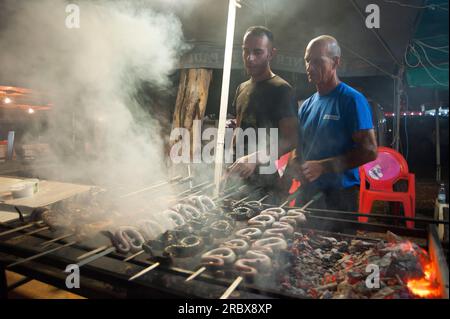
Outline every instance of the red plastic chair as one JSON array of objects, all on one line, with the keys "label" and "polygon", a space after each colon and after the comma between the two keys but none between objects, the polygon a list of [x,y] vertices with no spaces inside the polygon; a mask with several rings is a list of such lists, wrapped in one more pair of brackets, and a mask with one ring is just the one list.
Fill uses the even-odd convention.
[{"label": "red plastic chair", "polygon": [[[415,174],[409,173],[407,163],[401,154],[390,148],[384,147],[379,147],[377,159],[360,167],[359,170],[361,182],[360,187],[359,209],[360,213],[370,214],[372,206],[374,201],[378,201],[399,202],[403,204],[404,212],[406,217],[414,218],[415,214]],[[408,180],[408,190],[405,192],[394,192],[393,185],[401,180]],[[409,228],[414,228],[414,221],[407,221],[405,225]],[[359,217],[359,222],[367,222],[369,217]],[[366,189],[366,181],[369,183],[370,187]]]}]

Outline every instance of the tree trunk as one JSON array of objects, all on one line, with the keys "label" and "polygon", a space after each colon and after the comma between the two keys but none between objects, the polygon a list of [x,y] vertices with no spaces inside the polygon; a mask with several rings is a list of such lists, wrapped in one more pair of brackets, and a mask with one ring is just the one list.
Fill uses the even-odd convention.
[{"label": "tree trunk", "polygon": [[[202,145],[195,145],[192,143],[196,143],[193,139],[193,126],[194,120],[202,120],[205,113],[208,96],[209,88],[212,78],[212,70],[204,69],[182,69],[180,76],[180,82],[173,119],[173,123],[172,128],[186,128],[190,131],[191,158],[194,150]],[[174,144],[179,141],[172,141],[170,145]]]}]

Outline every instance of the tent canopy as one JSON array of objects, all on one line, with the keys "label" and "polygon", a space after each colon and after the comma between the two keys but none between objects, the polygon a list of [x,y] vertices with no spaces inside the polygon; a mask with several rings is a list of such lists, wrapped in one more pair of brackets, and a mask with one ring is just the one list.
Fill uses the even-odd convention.
[{"label": "tent canopy", "polygon": [[422,87],[438,89],[448,89],[448,84],[449,80],[448,73],[449,69],[448,64],[449,35],[448,31],[449,25],[448,19],[448,0],[429,0],[426,5],[433,5],[437,8],[446,8],[447,10],[439,9],[427,9],[422,12],[417,29],[409,45],[406,58],[408,64],[407,77],[408,84],[413,87]]},{"label": "tent canopy", "polygon": [[[328,34],[336,37],[343,48],[343,65],[340,71],[342,76],[360,76],[395,75],[404,58],[405,51],[412,37],[423,6],[423,0],[394,1],[380,0],[342,0],[338,1],[322,0],[241,0],[242,8],[238,9],[235,36],[235,53],[233,57],[233,68],[241,68],[240,48],[243,34],[250,25],[265,25],[274,32],[276,45],[280,51],[273,64],[274,69],[293,72],[304,73],[303,55],[305,47],[312,38],[322,34]],[[192,44],[193,48],[182,60],[181,67],[202,67],[221,68],[223,64],[223,47],[225,42],[227,1],[210,1],[199,0],[192,1],[190,10],[177,12],[181,19],[185,36]],[[365,20],[370,13],[365,12],[368,4],[377,4],[380,9],[380,29],[370,29],[366,27]]]}]

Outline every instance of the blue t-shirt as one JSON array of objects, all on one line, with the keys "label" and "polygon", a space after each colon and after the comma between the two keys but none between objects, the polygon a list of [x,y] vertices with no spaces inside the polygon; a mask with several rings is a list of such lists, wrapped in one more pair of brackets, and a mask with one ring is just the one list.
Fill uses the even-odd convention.
[{"label": "blue t-shirt", "polygon": [[[298,113],[300,140],[300,150],[305,161],[314,160],[320,160],[345,154],[356,146],[351,136],[357,131],[372,129],[373,125],[370,107],[365,97],[360,93],[346,84],[341,82],[333,91],[326,95],[322,96],[317,93],[313,95],[304,102]],[[358,168],[354,168],[346,171],[340,174],[328,173],[321,176],[310,185],[321,190],[348,188],[355,185],[359,185],[359,177]]]}]

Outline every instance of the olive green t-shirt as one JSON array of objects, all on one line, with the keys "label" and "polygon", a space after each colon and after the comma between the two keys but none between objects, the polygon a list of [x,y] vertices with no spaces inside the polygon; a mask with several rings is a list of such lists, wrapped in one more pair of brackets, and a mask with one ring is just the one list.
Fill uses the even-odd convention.
[{"label": "olive green t-shirt", "polygon": [[[249,80],[239,85],[232,106],[236,116],[237,127],[244,129],[253,128],[258,132],[258,128],[265,128],[268,135],[270,128],[274,128],[279,129],[279,121],[282,119],[297,116],[297,110],[294,98],[293,90],[290,84],[279,76],[276,75],[271,78],[263,81],[257,82]],[[262,184],[271,184],[277,176],[277,172],[275,174],[267,176],[256,176],[252,179],[259,179]],[[248,152],[248,145],[245,143],[245,156]],[[265,142],[269,142],[268,136]],[[279,132],[277,137],[280,138]]]}]

